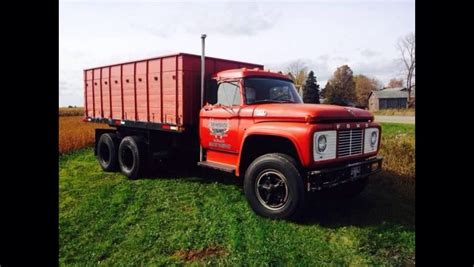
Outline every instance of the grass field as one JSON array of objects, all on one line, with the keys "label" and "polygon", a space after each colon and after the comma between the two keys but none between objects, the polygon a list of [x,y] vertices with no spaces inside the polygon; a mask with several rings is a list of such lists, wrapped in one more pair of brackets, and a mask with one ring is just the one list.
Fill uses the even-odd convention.
[{"label": "grass field", "polygon": [[383,124],[381,154],[386,158],[383,172],[373,177],[367,189],[358,197],[352,200],[314,199],[303,222],[275,221],[256,216],[247,205],[240,183],[234,178],[215,173],[205,176],[185,172],[167,173],[157,173],[154,177],[130,181],[119,173],[106,173],[101,170],[90,148],[75,151],[60,157],[60,211],[59,215],[60,239],[60,265],[153,265],[174,264],[273,265],[296,265],[300,266],[327,265],[382,265],[397,266],[414,264],[415,259],[414,154],[414,125]]},{"label": "grass field", "polygon": [[379,180],[387,187],[398,190],[398,194],[403,194],[407,197],[414,198],[415,194],[415,129],[415,125],[390,123],[382,123],[382,138],[380,151],[380,155],[384,156],[383,168],[385,171],[386,179]]}]

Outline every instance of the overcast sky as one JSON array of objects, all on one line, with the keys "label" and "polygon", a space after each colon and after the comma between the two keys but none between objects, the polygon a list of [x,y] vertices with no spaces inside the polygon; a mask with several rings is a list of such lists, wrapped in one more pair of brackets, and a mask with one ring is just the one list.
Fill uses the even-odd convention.
[{"label": "overcast sky", "polygon": [[338,66],[348,64],[356,74],[362,74],[376,78],[385,84],[393,77],[403,77],[396,44],[398,39],[415,30],[415,1],[328,1],[296,2],[244,1],[233,2],[199,1],[173,3],[169,1],[125,1],[103,0],[89,1],[59,0],[59,106],[74,105],[83,106],[83,69],[103,65],[179,52],[201,54],[200,33],[207,33],[206,46],[206,55],[210,56],[262,64],[272,70],[284,70],[286,65],[293,60],[302,59],[315,74],[322,88]]}]

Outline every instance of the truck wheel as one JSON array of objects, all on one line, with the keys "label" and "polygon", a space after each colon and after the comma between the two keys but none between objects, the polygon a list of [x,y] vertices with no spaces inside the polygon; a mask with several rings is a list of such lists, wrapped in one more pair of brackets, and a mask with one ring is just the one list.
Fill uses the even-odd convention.
[{"label": "truck wheel", "polygon": [[261,156],[254,160],[247,169],[244,180],[244,190],[248,201],[253,210],[259,215],[275,219],[297,219],[303,211],[305,204],[305,196],[304,183],[294,159],[285,154],[273,153]]},{"label": "truck wheel", "polygon": [[106,133],[101,135],[97,144],[97,155],[99,163],[101,167],[105,171],[116,171],[118,168],[118,152],[117,152],[119,145],[119,140],[115,134],[111,133]]},{"label": "truck wheel", "polygon": [[143,138],[136,136],[128,136],[123,138],[120,144],[119,149],[118,158],[121,171],[126,176],[131,179],[135,179],[144,173],[146,165],[145,150],[145,144]]}]

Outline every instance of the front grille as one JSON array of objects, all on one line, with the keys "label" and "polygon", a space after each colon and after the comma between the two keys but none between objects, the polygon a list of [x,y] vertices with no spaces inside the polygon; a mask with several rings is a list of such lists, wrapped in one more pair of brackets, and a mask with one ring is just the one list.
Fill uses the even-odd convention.
[{"label": "front grille", "polygon": [[363,150],[363,129],[352,129],[350,130],[342,130],[338,131],[337,152],[338,157],[345,157],[354,155],[358,155],[362,154]]}]

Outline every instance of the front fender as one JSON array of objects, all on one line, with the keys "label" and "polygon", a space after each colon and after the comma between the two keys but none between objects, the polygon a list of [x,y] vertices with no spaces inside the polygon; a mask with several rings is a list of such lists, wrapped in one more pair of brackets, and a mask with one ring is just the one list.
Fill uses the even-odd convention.
[{"label": "front fender", "polygon": [[[254,135],[267,135],[285,138],[291,141],[295,148],[299,159],[297,159],[303,167],[309,167],[312,163],[312,150],[313,142],[312,137],[315,130],[325,130],[332,129],[332,125],[321,125],[296,122],[263,122],[261,123],[254,124],[246,129],[243,136],[240,149],[241,152],[247,137]],[[241,159],[240,156],[238,166],[240,166]]]}]

